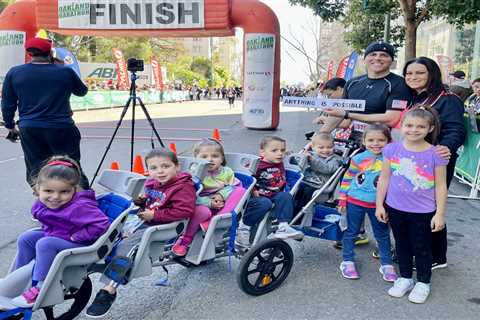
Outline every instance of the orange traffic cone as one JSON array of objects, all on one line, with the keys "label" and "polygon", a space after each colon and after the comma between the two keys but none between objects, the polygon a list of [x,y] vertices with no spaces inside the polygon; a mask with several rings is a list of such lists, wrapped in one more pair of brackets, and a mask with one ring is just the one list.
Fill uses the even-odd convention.
[{"label": "orange traffic cone", "polygon": [[133,169],[132,171],[139,174],[144,175],[145,173],[145,171],[142,158],[140,155],[136,155],[134,160]]},{"label": "orange traffic cone", "polygon": [[111,163],[110,168],[112,170],[117,170],[121,169],[119,167],[119,163],[115,161]]},{"label": "orange traffic cone", "polygon": [[177,154],[176,145],[175,143],[171,143],[169,144],[169,148],[173,153]]},{"label": "orange traffic cone", "polygon": [[219,130],[218,128],[214,128],[212,136],[212,138],[219,141],[221,140]]}]

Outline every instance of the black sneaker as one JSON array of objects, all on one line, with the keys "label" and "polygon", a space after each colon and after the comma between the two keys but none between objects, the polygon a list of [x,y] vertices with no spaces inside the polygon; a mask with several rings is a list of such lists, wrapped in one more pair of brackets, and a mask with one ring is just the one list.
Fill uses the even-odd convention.
[{"label": "black sneaker", "polygon": [[342,241],[336,241],[333,245],[334,248],[340,250],[343,248],[343,244]]},{"label": "black sneaker", "polygon": [[[391,252],[392,260],[394,263],[398,263],[398,259],[395,248],[391,248]],[[377,248],[375,248],[372,252],[372,257],[376,259],[380,259],[379,249]]]},{"label": "black sneaker", "polygon": [[[431,267],[431,271],[432,270],[438,269],[445,268],[448,266],[446,262],[445,263],[441,263],[433,262]],[[413,267],[413,271],[416,271],[416,267],[414,263]]]},{"label": "black sneaker", "polygon": [[110,294],[107,290],[101,289],[97,294],[94,300],[87,310],[86,315],[91,318],[98,318],[102,317],[106,315],[110,309],[116,298],[116,294]]},{"label": "black sneaker", "polygon": [[448,267],[447,262],[442,263],[434,262],[433,261],[431,268],[431,270],[439,269],[444,268]]}]

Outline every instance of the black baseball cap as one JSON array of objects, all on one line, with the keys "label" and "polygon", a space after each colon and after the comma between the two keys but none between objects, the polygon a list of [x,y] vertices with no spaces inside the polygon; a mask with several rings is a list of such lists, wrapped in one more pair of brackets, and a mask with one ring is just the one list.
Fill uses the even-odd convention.
[{"label": "black baseball cap", "polygon": [[380,51],[384,52],[390,55],[393,61],[395,58],[395,50],[393,46],[387,42],[386,42],[382,40],[378,40],[373,42],[369,44],[365,50],[365,52],[364,57],[373,52]]},{"label": "black baseball cap", "polygon": [[450,75],[458,79],[465,79],[466,75],[463,71],[459,70],[456,71],[452,73],[450,73]]}]

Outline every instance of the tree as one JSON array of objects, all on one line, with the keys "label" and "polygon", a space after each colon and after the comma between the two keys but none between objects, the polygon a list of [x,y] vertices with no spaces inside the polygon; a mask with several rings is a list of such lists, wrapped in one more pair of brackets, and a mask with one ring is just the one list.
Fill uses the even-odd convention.
[{"label": "tree", "polygon": [[457,36],[459,44],[455,49],[455,59],[456,63],[463,64],[470,62],[473,58],[474,49],[475,35],[475,27],[470,27],[462,30],[457,31]]},{"label": "tree", "polygon": [[10,4],[14,2],[16,0],[0,0],[0,13]]},{"label": "tree", "polygon": [[[401,14],[403,18],[405,35],[405,59],[408,60],[416,56],[416,46],[417,30],[420,24],[434,16],[438,18],[444,18],[450,23],[460,26],[480,20],[480,1],[476,0],[371,0],[363,0],[367,11],[370,9],[378,13],[385,13],[390,5],[401,10]],[[291,4],[304,6],[310,8],[325,21],[344,20],[347,6],[350,3],[356,0],[289,0]],[[360,27],[356,23],[355,28]]]},{"label": "tree", "polygon": [[190,68],[192,71],[202,75],[203,78],[208,79],[210,80],[212,75],[212,64],[209,58],[205,57],[194,57],[190,66]]},{"label": "tree", "polygon": [[[346,8],[346,13],[342,21],[346,29],[344,36],[345,41],[357,52],[362,52],[370,43],[384,37],[385,13],[389,12],[393,16],[400,16],[400,10],[391,4],[387,6],[385,1],[377,5],[377,3],[370,3],[365,9],[364,0],[351,0]],[[405,34],[402,26],[392,24],[390,32],[390,43],[397,48],[403,44]],[[379,8],[373,11],[373,7]]]}]

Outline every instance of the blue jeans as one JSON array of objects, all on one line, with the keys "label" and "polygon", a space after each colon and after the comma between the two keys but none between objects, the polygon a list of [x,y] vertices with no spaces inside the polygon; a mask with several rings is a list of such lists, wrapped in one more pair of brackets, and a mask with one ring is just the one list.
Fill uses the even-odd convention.
[{"label": "blue jeans", "polygon": [[[243,217],[243,222],[248,226],[254,226],[260,222],[271,209],[272,213],[272,216],[280,222],[290,222],[293,215],[293,199],[290,193],[286,192],[280,192],[270,198],[261,196],[259,197],[252,197],[249,201]],[[272,204],[274,204],[274,208],[272,210]]]},{"label": "blue jeans", "polygon": [[344,234],[343,239],[343,261],[354,261],[355,253],[354,254],[355,241],[359,233],[366,214],[368,214],[371,224],[373,232],[379,248],[380,258],[381,265],[388,265],[392,264],[390,235],[388,225],[377,220],[375,213],[375,208],[367,208],[349,203],[347,203],[347,229]]}]

